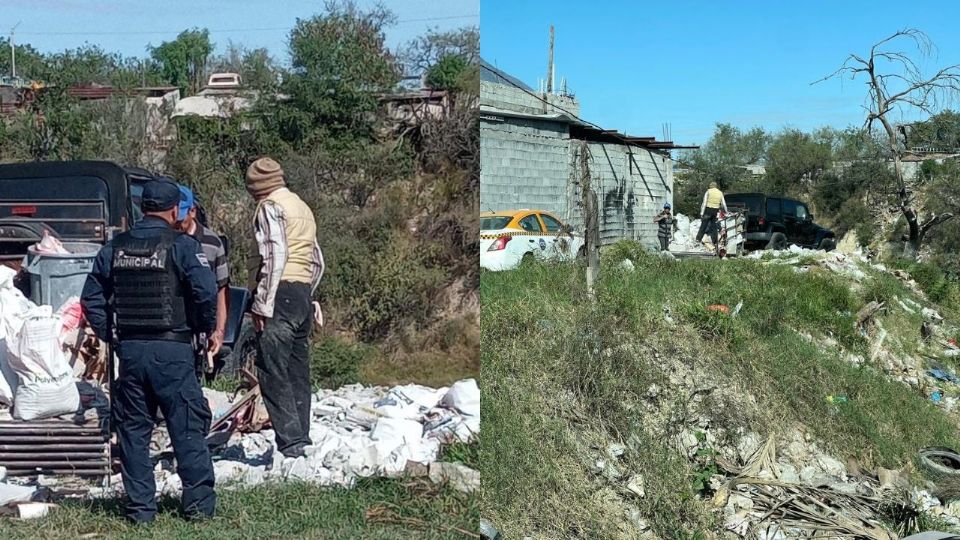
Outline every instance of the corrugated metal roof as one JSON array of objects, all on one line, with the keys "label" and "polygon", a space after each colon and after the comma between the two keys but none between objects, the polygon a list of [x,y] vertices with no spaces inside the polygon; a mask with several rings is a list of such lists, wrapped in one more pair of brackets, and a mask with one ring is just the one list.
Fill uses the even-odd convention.
[{"label": "corrugated metal roof", "polygon": [[532,92],[534,90],[520,80],[500,70],[488,62],[481,58],[481,81],[485,81],[499,84],[522,87],[524,89]]}]

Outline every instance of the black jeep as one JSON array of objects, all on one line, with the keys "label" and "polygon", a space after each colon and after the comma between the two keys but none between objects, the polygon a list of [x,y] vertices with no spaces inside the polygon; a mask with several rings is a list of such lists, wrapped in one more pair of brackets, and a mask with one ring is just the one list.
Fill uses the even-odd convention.
[{"label": "black jeep", "polygon": [[[142,217],[139,206],[144,184],[156,177],[151,172],[137,168],[124,168],[114,163],[102,161],[68,161],[64,162],[41,162],[0,165],[0,263],[18,270],[29,246],[39,241],[45,231],[62,241],[104,243],[115,235],[128,229]],[[252,329],[244,314],[250,293],[244,288],[231,287],[229,298],[230,312],[224,339],[224,346],[218,362],[218,371],[232,375],[241,366],[249,365],[253,349]],[[17,284],[29,297],[29,280],[17,279]],[[199,221],[206,225],[206,217],[201,205],[198,212]],[[226,237],[222,239],[225,247],[229,249]]]},{"label": "black jeep", "polygon": [[835,234],[830,230],[814,223],[814,216],[810,213],[806,204],[798,200],[782,197],[767,196],[759,193],[737,193],[725,195],[727,206],[732,211],[745,211],[747,217],[744,238],[748,248],[773,249],[785,249],[792,244],[807,248],[831,250],[836,247]]}]

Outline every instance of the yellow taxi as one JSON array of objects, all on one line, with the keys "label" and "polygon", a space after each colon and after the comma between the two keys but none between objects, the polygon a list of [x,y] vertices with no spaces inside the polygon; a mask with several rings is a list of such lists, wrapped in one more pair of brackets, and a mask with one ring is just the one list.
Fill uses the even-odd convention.
[{"label": "yellow taxi", "polygon": [[545,260],[572,260],[584,252],[584,239],[582,234],[577,234],[552,213],[540,210],[522,209],[518,210],[489,211],[480,213],[480,268],[497,271],[516,268],[523,261],[528,258],[535,258]]}]

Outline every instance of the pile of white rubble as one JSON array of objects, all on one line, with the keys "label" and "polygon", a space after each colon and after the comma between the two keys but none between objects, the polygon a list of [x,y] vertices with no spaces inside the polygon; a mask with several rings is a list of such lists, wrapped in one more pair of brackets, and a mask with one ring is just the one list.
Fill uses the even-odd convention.
[{"label": "pile of white rubble", "polygon": [[[480,395],[477,383],[473,378],[454,383],[448,388],[435,389],[413,384],[389,388],[348,385],[336,390],[321,390],[313,396],[310,436],[313,444],[307,447],[304,457],[286,458],[276,451],[272,429],[254,433],[234,433],[225,447],[216,453],[214,460],[217,484],[221,486],[253,486],[267,482],[302,481],[318,485],[352,486],[356,479],[366,477],[429,476],[434,482],[447,482],[458,490],[469,492],[479,489],[480,473],[458,463],[441,463],[441,446],[457,442],[475,442],[480,433]],[[179,494],[181,483],[171,457],[161,457],[155,468],[158,493]],[[110,496],[121,488],[119,475],[115,475],[111,488],[92,490],[91,495]],[[222,397],[207,391],[213,410],[221,409]]]}]

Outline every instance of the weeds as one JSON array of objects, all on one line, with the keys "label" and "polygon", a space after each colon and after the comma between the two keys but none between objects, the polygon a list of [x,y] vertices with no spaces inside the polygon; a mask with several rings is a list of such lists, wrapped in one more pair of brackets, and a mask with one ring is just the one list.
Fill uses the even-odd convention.
[{"label": "weeds", "polygon": [[[875,366],[855,367],[841,355],[867,353],[869,341],[854,328],[854,315],[867,300],[910,297],[909,291],[893,277],[873,274],[859,289],[844,278],[822,271],[795,272],[792,268],[750,260],[676,261],[649,256],[629,242],[607,247],[595,304],[586,300],[581,268],[535,263],[509,273],[481,273],[481,335],[483,432],[480,457],[484,478],[483,512],[509,536],[610,537],[624,524],[623,507],[597,501],[602,482],[593,471],[591,449],[608,441],[632,441],[620,464],[625,476],[640,472],[646,479],[647,497],[633,502],[661,537],[690,538],[715,526],[714,517],[700,502],[713,472],[711,456],[701,455],[694,465],[676,451],[671,435],[686,418],[687,395],[673,395],[671,377],[696,377],[695,388],[718,385],[734,392],[702,399],[714,426],[735,434],[740,427],[766,435],[803,426],[837,457],[855,457],[865,464],[897,468],[911,460],[920,446],[957,445],[956,423],[917,391],[886,378]],[[908,336],[914,321],[902,310],[881,315],[892,336]],[[744,302],[737,316],[706,310],[710,304],[736,305]],[[624,271],[617,266],[621,256],[630,256],[636,270]],[[849,402],[834,406],[826,397],[846,394]],[[822,348],[818,340],[830,336],[838,348]],[[665,321],[664,308],[668,306],[674,323]],[[664,393],[651,397],[650,388],[661,388]],[[814,337],[811,343],[799,331]]]}]

